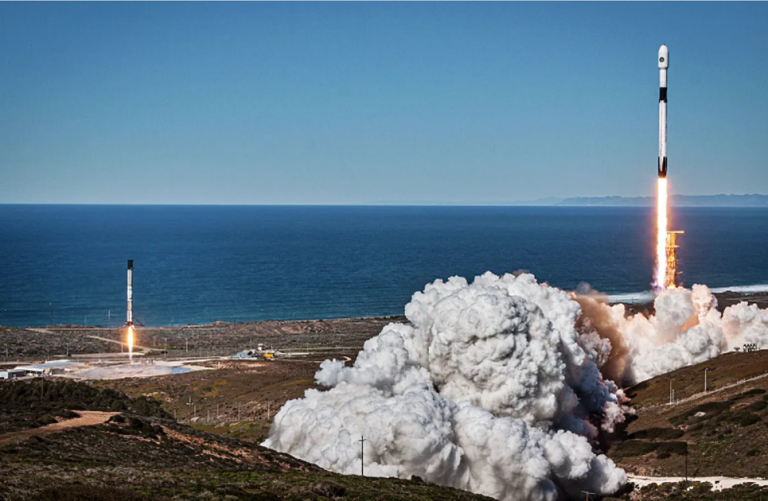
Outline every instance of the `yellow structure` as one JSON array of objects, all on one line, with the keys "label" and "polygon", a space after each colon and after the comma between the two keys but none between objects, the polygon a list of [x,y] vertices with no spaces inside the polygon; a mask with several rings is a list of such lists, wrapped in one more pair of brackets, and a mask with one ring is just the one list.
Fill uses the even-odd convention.
[{"label": "yellow structure", "polygon": [[676,235],[685,233],[682,231],[667,231],[666,246],[666,250],[667,264],[665,281],[668,288],[676,287],[678,286],[677,275],[678,275],[677,268],[677,262],[676,251],[679,247],[676,243]]}]

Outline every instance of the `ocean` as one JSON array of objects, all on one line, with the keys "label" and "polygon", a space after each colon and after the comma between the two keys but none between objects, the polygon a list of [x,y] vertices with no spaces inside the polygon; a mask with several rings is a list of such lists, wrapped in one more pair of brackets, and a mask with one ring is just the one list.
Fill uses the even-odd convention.
[{"label": "ocean", "polygon": [[[36,326],[53,324],[120,325],[125,321],[126,260],[134,259],[134,316],[145,325],[158,326],[227,321],[353,317],[401,314],[413,294],[435,279],[458,275],[470,278],[489,270],[498,274],[527,269],[543,282],[570,290],[585,283],[602,292],[629,297],[650,289],[654,262],[654,209],[633,207],[231,206],[0,205],[0,326]],[[718,288],[738,286],[765,290],[768,283],[768,208],[677,208],[672,211],[670,228],[685,230],[679,241],[679,267],[683,284],[702,283]]]}]

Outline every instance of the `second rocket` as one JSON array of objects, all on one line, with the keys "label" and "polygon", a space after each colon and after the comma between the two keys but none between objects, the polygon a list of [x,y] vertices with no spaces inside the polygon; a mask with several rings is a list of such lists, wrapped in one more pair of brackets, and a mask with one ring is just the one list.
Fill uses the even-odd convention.
[{"label": "second rocket", "polygon": [[133,264],[133,260],[128,260],[127,265],[127,317],[126,326],[133,326],[132,296],[132,284]]},{"label": "second rocket", "polygon": [[659,178],[666,178],[667,172],[667,70],[669,66],[669,52],[666,45],[662,45],[659,50],[658,55],[658,65],[660,72],[659,112],[659,145],[658,174]]}]

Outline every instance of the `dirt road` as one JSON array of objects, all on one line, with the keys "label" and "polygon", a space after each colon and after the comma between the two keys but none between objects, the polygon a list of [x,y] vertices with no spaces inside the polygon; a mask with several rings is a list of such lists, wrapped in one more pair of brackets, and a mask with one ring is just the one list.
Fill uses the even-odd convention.
[{"label": "dirt road", "polygon": [[80,417],[63,421],[38,428],[34,428],[0,435],[0,447],[11,443],[25,440],[35,436],[51,434],[71,428],[96,425],[104,423],[118,412],[88,411],[76,411]]}]

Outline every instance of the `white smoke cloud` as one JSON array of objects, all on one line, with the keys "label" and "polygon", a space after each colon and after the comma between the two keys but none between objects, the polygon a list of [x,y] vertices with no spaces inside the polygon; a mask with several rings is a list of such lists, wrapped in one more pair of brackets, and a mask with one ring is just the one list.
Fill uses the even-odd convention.
[{"label": "white smoke cloud", "polygon": [[604,298],[586,289],[576,294],[538,283],[531,274],[497,276],[487,272],[470,283],[459,277],[427,284],[423,292],[417,292],[404,309],[410,325],[389,324],[379,335],[367,341],[352,368],[338,361],[324,361],[315,379],[329,391],[308,390],[303,399],[287,402],[277,415],[265,445],[340,473],[357,474],[360,470],[360,437],[365,437],[365,470],[368,475],[408,478],[414,476],[506,500],[545,501],[574,498],[583,490],[610,495],[627,482],[625,472],[593,448],[601,431],[611,432],[629,411],[622,403],[624,395],[610,379],[630,384],[709,359],[746,342],[768,349],[768,311],[742,303],[718,312],[714,294],[704,285],[666,290],[655,299],[655,315],[627,315],[624,305],[608,305]]},{"label": "white smoke cloud", "polygon": [[425,479],[507,500],[553,501],[577,496],[582,489],[605,495],[617,491],[626,481],[626,474],[609,459],[593,450],[592,440],[624,419],[623,395],[612,382],[603,380],[599,368],[611,352],[610,342],[593,332],[578,332],[576,327],[581,309],[568,293],[536,282],[532,274],[496,276],[487,272],[470,283],[457,277],[429,284],[406,305],[405,312],[411,325],[391,324],[367,342],[352,368],[338,361],[325,361],[316,375],[317,382],[331,388],[324,392],[308,389],[304,398],[286,403],[277,415],[265,445],[341,473],[358,474],[360,469],[360,437],[365,436],[365,474],[406,478],[416,475]]},{"label": "white smoke cloud", "polygon": [[[768,311],[743,302],[726,308],[721,316],[717,308],[717,301],[709,288],[703,285],[694,285],[690,290],[682,288],[669,289],[661,293],[654,302],[655,315],[647,316],[640,314],[626,316],[624,305],[607,305],[598,298],[590,297],[577,298],[587,316],[597,320],[586,321],[583,336],[594,336],[596,331],[604,341],[609,340],[613,347],[622,345],[622,353],[611,353],[608,358],[622,358],[615,368],[602,370],[606,376],[628,384],[639,382],[686,366],[700,363],[747,343],[754,343],[760,348],[768,348]],[[601,325],[595,331],[589,328],[596,323]]]}]

